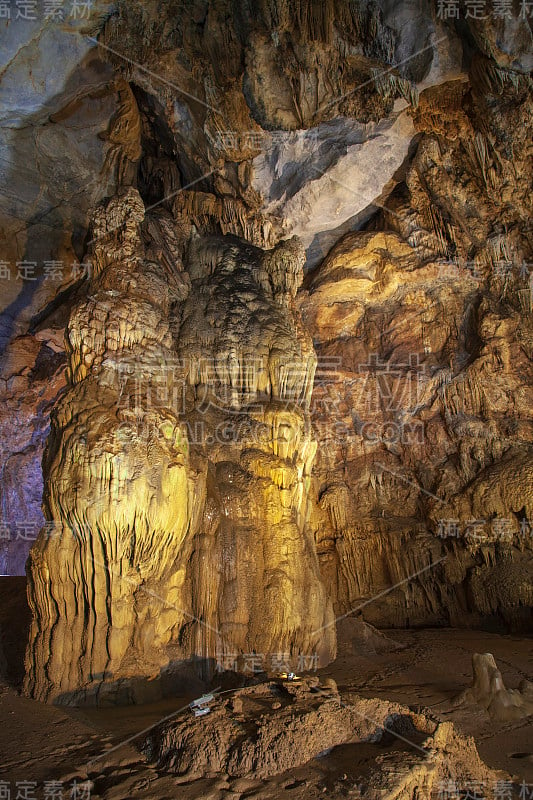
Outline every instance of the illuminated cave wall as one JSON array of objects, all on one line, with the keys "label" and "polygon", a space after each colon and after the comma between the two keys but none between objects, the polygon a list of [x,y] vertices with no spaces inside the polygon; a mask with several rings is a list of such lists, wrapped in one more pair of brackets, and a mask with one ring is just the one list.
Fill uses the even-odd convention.
[{"label": "illuminated cave wall", "polygon": [[[531,622],[532,305],[531,182],[531,21],[515,11],[508,17],[446,19],[432,3],[236,3],[214,0],[164,6],[147,2],[96,4],[92,19],[78,22],[74,36],[53,26],[10,28],[9,116],[24,121],[19,133],[4,132],[5,186],[0,207],[8,268],[2,323],[1,571],[19,575],[38,530],[29,562],[35,623],[28,655],[28,691],[43,697],[95,691],[104,676],[116,697],[123,678],[155,676],[170,663],[213,658],[220,646],[208,625],[224,625],[237,654],[275,648],[334,655],[329,616],[364,604],[364,617],[378,625],[486,625],[519,631]],[[35,90],[16,90],[28,72],[45,76]],[[37,281],[15,277],[22,262],[35,263]],[[163,594],[164,612],[149,611],[149,592]],[[58,46],[65,56],[51,77],[48,56]],[[104,566],[89,565],[87,554],[97,543]],[[211,391],[217,400],[207,414],[199,399]],[[266,617],[248,598],[270,598]],[[167,400],[159,401],[162,368]],[[142,395],[145,378],[158,389]],[[62,596],[62,611],[49,598]]]}]

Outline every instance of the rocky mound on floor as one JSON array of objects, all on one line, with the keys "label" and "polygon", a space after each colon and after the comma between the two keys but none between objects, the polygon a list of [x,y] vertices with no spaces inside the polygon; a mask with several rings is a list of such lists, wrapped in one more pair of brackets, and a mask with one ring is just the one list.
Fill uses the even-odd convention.
[{"label": "rocky mound on floor", "polygon": [[[366,779],[362,794],[366,799],[381,796],[386,785],[388,798],[430,797],[444,781],[452,781],[460,788],[481,780],[487,787],[494,784],[497,776],[480,760],[473,740],[459,735],[450,722],[440,723],[399,704],[377,699],[366,699],[353,693],[339,693],[333,681],[321,686],[317,678],[306,678],[296,682],[277,680],[238,690],[214,701],[209,714],[198,719],[188,714],[155,728],[144,741],[143,750],[161,768],[193,780],[218,772],[234,778],[246,776],[264,780],[324,756],[340,745],[349,744],[390,743],[390,748],[384,746]],[[406,746],[400,751],[394,746],[399,741]]]}]

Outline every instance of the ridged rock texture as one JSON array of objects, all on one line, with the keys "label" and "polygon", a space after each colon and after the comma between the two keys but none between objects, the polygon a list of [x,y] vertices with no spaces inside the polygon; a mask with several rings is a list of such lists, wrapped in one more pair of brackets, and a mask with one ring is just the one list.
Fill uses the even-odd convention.
[{"label": "ridged rock texture", "polygon": [[29,564],[30,598],[34,619],[27,659],[27,691],[37,698],[63,701],[141,699],[145,690],[127,679],[152,679],[194,658],[204,676],[212,675],[218,659],[237,658],[236,669],[244,669],[243,653],[271,659],[281,653],[293,658],[316,657],[316,664],[328,662],[336,654],[332,604],[323,584],[308,518],[310,475],[316,449],[308,413],[316,361],[310,338],[303,330],[293,302],[303,276],[304,251],[293,239],[267,252],[231,239],[192,237],[184,255],[174,252],[173,271],[148,258],[142,228],[164,230],[157,218],[147,223],[140,194],[130,188],[97,210],[92,231],[93,274],[87,298],[74,308],[66,331],[69,388],[55,408],[45,461],[45,513],[55,529],[44,528],[32,550]]},{"label": "ridged rock texture", "polygon": [[[45,526],[31,552],[29,571],[34,623],[28,655],[27,691],[40,698],[95,699],[135,699],[149,690],[144,681],[191,661],[207,676],[218,656],[242,670],[244,657],[271,653],[316,654],[322,664],[335,655],[334,617],[358,609],[375,626],[454,625],[521,631],[531,629],[533,548],[533,314],[531,17],[489,15],[442,19],[435,3],[352,0],[197,0],[119,2],[111,11],[102,3],[80,31],[64,34],[77,45],[48,83],[46,120],[38,112],[33,90],[18,94],[21,74],[48,74],[46,36],[64,43],[59,27],[31,33],[31,45],[11,47],[5,75],[13,114],[24,120],[13,145],[13,160],[4,185],[19,185],[33,202],[2,195],[1,224],[16,258],[76,258],[93,264],[88,278],[24,287],[2,314],[2,340],[11,340],[2,360],[2,468],[0,478],[3,524],[12,527],[20,516],[40,525],[39,493],[44,481]],[[20,573],[29,541],[1,543],[5,570]],[[55,167],[63,141],[70,157],[68,175]],[[55,404],[42,471],[40,460]]]},{"label": "ridged rock texture", "polygon": [[[415,158],[385,207],[367,231],[345,234],[306,282],[307,294],[300,295],[303,317],[313,335],[320,363],[329,364],[336,390],[332,391],[329,377],[315,387],[313,414],[321,444],[315,469],[322,516],[316,527],[320,557],[341,613],[400,583],[384,600],[373,601],[364,611],[367,620],[387,625],[428,624],[479,625],[495,614],[512,627],[529,629],[533,602],[532,567],[532,347],[530,191],[522,177],[532,172],[530,77],[516,76],[511,98],[503,109],[494,67],[480,89],[478,72],[471,73],[471,83],[425,91],[414,118],[421,131]],[[401,583],[407,575],[423,571],[419,580]]]}]

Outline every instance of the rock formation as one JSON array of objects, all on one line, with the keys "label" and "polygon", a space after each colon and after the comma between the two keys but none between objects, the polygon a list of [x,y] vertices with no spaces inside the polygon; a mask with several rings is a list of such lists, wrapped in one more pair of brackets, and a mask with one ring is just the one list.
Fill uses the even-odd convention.
[{"label": "rock formation", "polygon": [[233,239],[192,237],[185,252],[185,271],[175,251],[172,270],[148,257],[143,238],[144,206],[138,193],[131,188],[96,211],[92,233],[93,273],[86,298],[73,309],[67,328],[68,387],[54,411],[45,464],[44,514],[54,527],[46,526],[32,549],[29,570],[33,626],[27,658],[27,689],[34,697],[66,701],[120,696],[121,689],[138,698],[127,679],[149,679],[192,659],[204,664],[203,675],[212,673],[217,659],[234,659],[241,670],[245,653],[265,659],[282,652],[288,658],[317,655],[316,663],[326,663],[336,652],[331,600],[327,598],[307,520],[310,473],[316,448],[308,413],[316,359],[294,308],[294,297],[302,278],[303,252],[294,240],[266,252]]},{"label": "rock formation", "polygon": [[521,719],[533,714],[533,685],[531,681],[523,680],[518,690],[506,689],[502,677],[493,655],[489,653],[480,654],[476,652],[472,658],[472,663],[474,678],[472,686],[463,692],[455,701],[454,705],[480,706],[486,710],[492,719],[498,722]]},{"label": "rock formation", "polygon": [[[533,547],[532,466],[533,243],[531,238],[532,98],[531,16],[499,16],[447,18],[432,3],[199,0],[167,3],[131,0],[97,4],[85,22],[8,28],[3,84],[7,97],[2,137],[7,153],[0,210],[6,260],[37,260],[38,281],[8,282],[2,314],[1,453],[2,569],[19,573],[32,540],[12,538],[19,525],[43,526],[28,563],[34,623],[28,655],[27,691],[40,698],[82,699],[102,692],[100,699],[142,696],[141,683],[193,661],[204,676],[221,660],[240,671],[245,660],[276,653],[331,659],[335,651],[334,614],[360,613],[375,626],[489,625],[519,632],[531,628]],[[87,262],[86,274],[52,284],[44,279],[42,259]],[[53,48],[66,51],[60,67],[52,72],[48,59]],[[44,484],[44,518],[38,506]]]},{"label": "rock formation", "polygon": [[215,699],[211,714],[198,720],[188,715],[159,726],[145,738],[144,752],[161,766],[184,777],[196,778],[218,772],[233,778],[248,775],[264,779],[297,767],[342,745],[350,745],[351,764],[358,761],[358,749],[369,743],[384,743],[398,736],[409,752],[382,753],[367,771],[359,790],[361,797],[372,799],[385,796],[399,800],[415,796],[430,797],[444,786],[454,786],[457,794],[476,782],[487,787],[485,796],[491,797],[495,775],[480,760],[473,741],[461,736],[450,722],[437,723],[427,715],[414,713],[401,704],[366,699],[351,693],[339,695],[322,687],[317,680],[294,686],[275,682],[237,691],[232,697]]}]

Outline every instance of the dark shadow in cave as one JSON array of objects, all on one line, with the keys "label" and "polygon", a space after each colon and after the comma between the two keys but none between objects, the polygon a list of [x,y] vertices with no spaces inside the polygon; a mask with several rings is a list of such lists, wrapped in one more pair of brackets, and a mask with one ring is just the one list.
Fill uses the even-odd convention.
[{"label": "dark shadow in cave", "polygon": [[26,647],[29,637],[29,630],[31,622],[31,615],[26,592],[26,577],[20,576],[1,576],[0,581],[0,678],[4,680],[11,686],[17,689],[21,687],[25,673],[25,667],[24,663]]}]

